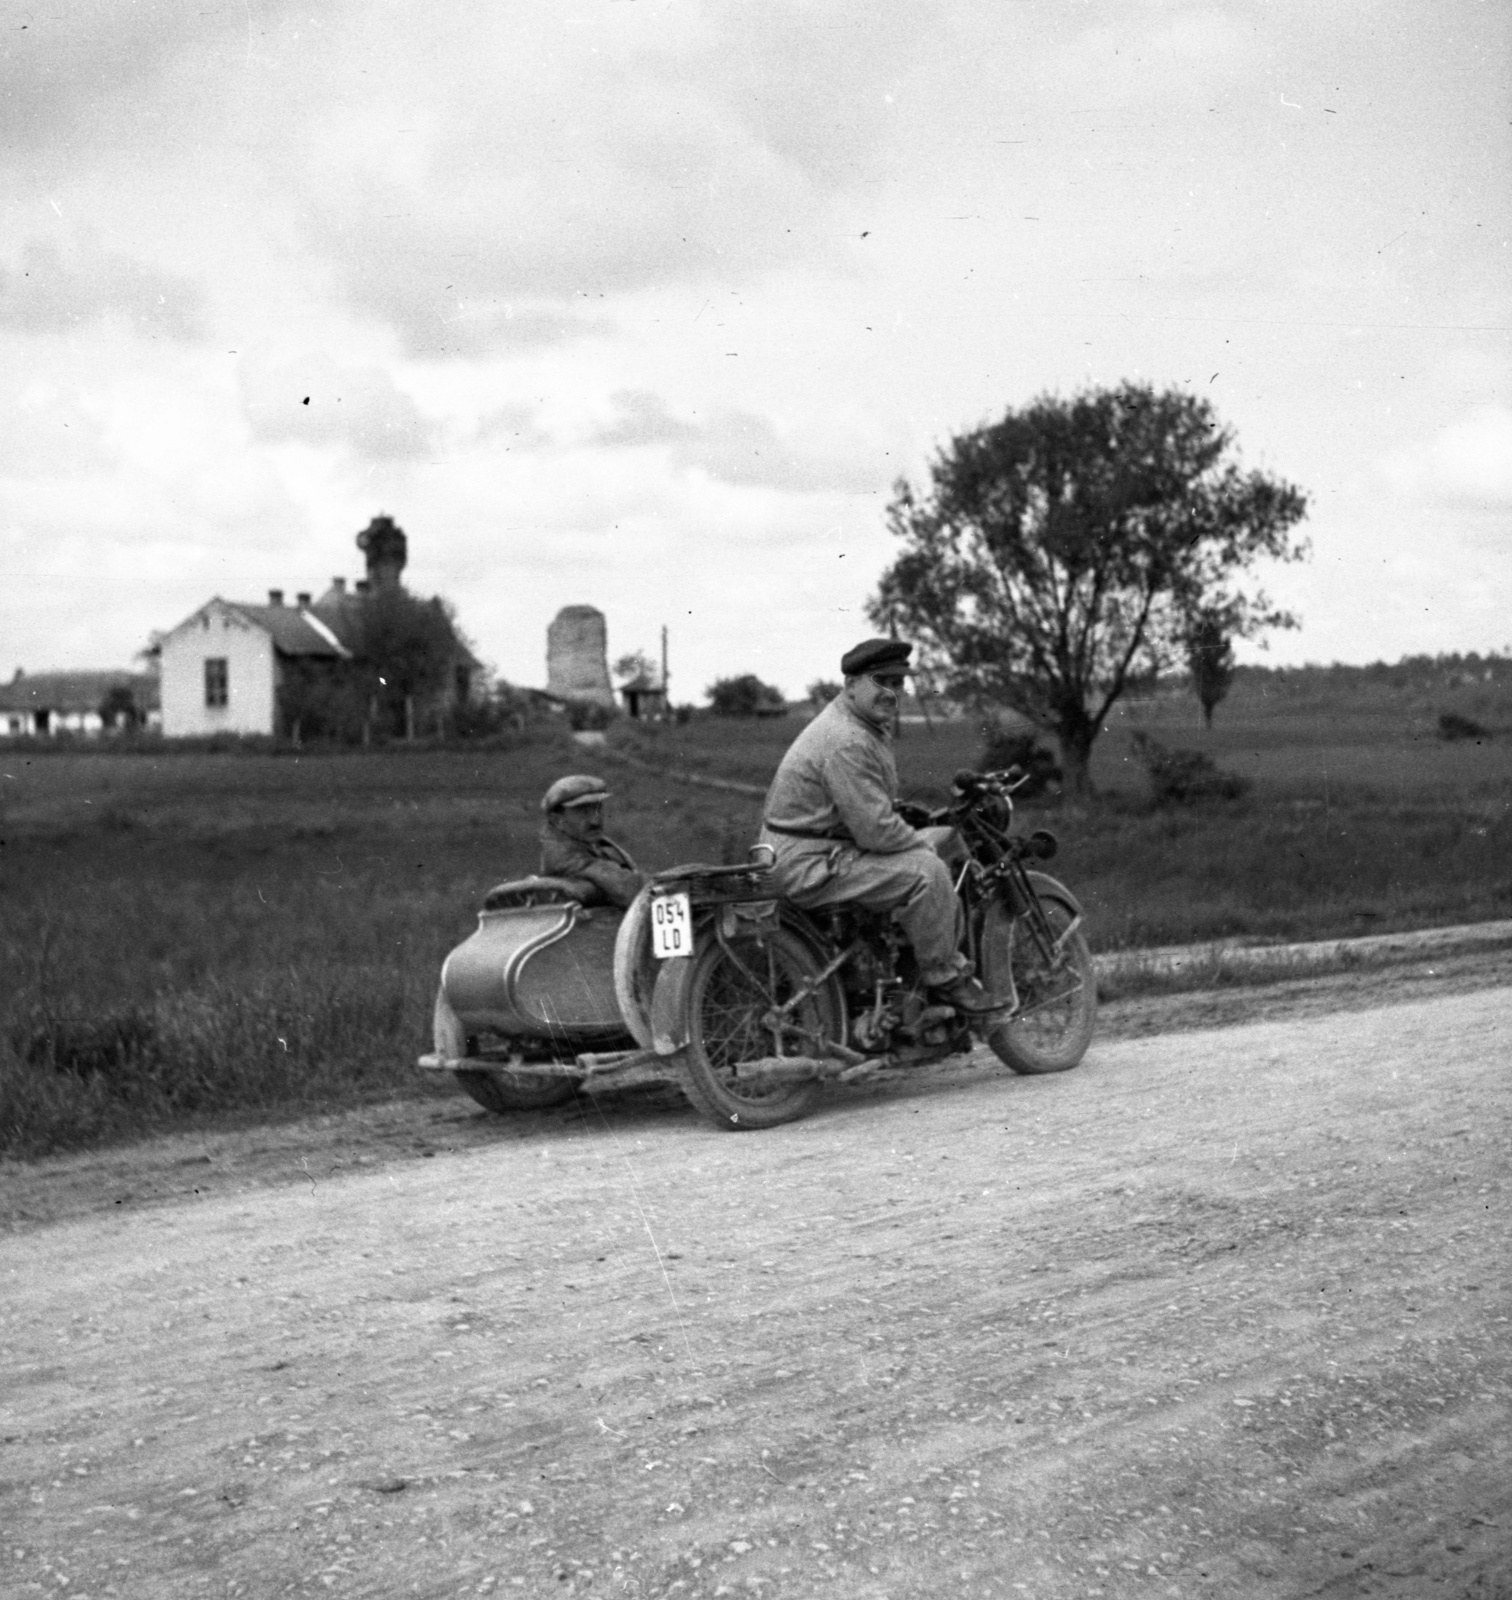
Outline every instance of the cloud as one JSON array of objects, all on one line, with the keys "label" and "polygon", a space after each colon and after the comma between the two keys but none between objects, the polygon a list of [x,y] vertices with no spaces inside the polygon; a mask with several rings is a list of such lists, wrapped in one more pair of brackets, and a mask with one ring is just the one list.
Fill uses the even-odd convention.
[{"label": "cloud", "polygon": [[266,443],[298,442],[313,446],[341,446],[373,461],[400,461],[428,456],[434,445],[434,431],[409,395],[399,390],[387,372],[377,367],[342,367],[326,352],[314,352],[280,365],[255,358],[243,359],[238,373],[244,412],[256,439]]},{"label": "cloud", "polygon": [[100,419],[81,405],[79,395],[62,393],[41,385],[31,385],[0,411],[0,474],[7,478],[43,479],[53,477],[85,478],[97,474],[110,466],[111,458],[105,446]]},{"label": "cloud", "polygon": [[32,334],[71,332],[81,323],[111,316],[123,317],[143,337],[163,336],[185,342],[201,337],[202,296],[194,284],[122,254],[109,253],[89,238],[66,253],[50,242],[32,242],[23,247],[18,264],[12,269],[0,268],[0,321]]},{"label": "cloud", "polygon": [[236,6],[206,6],[202,0],[155,0],[150,4],[123,5],[119,0],[69,0],[68,4],[26,9],[8,8],[4,47],[0,49],[0,148],[12,154],[60,143],[76,153],[81,146],[129,141],[140,135],[143,104],[152,98],[152,86],[185,57],[196,58],[201,74],[234,53],[249,56],[256,38],[289,6],[291,0],[244,0]]},{"label": "cloud", "polygon": [[683,470],[696,469],[721,482],[737,487],[774,489],[794,493],[867,493],[885,488],[890,470],[878,454],[849,441],[833,440],[826,449],[800,444],[784,434],[767,418],[738,409],[714,407],[705,420],[696,422],[676,416],[660,396],[645,391],[625,390],[613,395],[614,419],[592,433],[592,445],[615,448],[667,448],[672,464]]},{"label": "cloud", "polygon": [[1442,430],[1426,442],[1400,452],[1380,462],[1382,472],[1399,493],[1425,504],[1453,508],[1512,508],[1512,408],[1491,406],[1479,409]]},{"label": "cloud", "polygon": [[609,318],[582,314],[563,306],[523,306],[494,295],[468,294],[448,306],[418,294],[397,274],[389,278],[367,278],[366,308],[379,313],[383,320],[399,332],[407,355],[417,359],[467,359],[492,355],[530,353],[581,338],[606,337],[615,331]]},{"label": "cloud", "polygon": [[893,161],[881,82],[899,78],[917,45],[913,30],[881,23],[869,6],[773,4],[755,24],[739,7],[600,7],[590,20],[548,3],[474,11],[465,28],[438,29],[431,13],[391,13],[381,32],[296,91],[291,109],[302,135],[285,157],[299,162],[300,225],[312,246],[334,263],[346,298],[399,328],[411,353],[467,354],[592,332],[599,297],[692,282],[748,282],[792,262],[837,258],[839,233],[830,203],[857,183],[878,181]]}]

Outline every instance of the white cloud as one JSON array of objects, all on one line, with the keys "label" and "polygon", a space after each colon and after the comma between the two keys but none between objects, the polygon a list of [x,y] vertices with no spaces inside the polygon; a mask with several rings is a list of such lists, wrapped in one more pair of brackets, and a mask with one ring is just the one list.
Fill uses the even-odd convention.
[{"label": "white cloud", "polygon": [[1425,504],[1449,507],[1512,508],[1512,409],[1500,406],[1483,407],[1439,431],[1429,440],[1382,460],[1380,469],[1399,494]]},{"label": "white cloud", "polygon": [[122,318],[138,334],[146,339],[160,335],[186,342],[202,336],[202,297],[195,284],[126,255],[103,250],[96,238],[88,236],[66,252],[49,241],[27,243],[13,269],[0,268],[0,322],[34,334],[72,332],[80,324],[111,316]]},{"label": "white cloud", "polygon": [[681,470],[697,469],[728,485],[777,489],[797,494],[822,492],[863,493],[880,491],[888,481],[888,466],[880,453],[855,443],[807,435],[801,443],[765,417],[740,409],[717,406],[697,421],[677,417],[660,396],[642,391],[622,391],[613,396],[614,420],[594,433],[592,444],[611,447],[666,447],[672,463]]},{"label": "white cloud", "polygon": [[255,438],[266,443],[298,442],[313,446],[342,446],[369,460],[394,461],[423,457],[432,449],[434,432],[410,396],[401,391],[387,372],[375,366],[344,366],[322,350],[279,364],[254,356],[242,359],[238,371],[243,406]]},{"label": "white cloud", "polygon": [[66,391],[46,382],[27,385],[0,413],[0,476],[32,479],[56,477],[87,478],[107,468],[110,458],[105,446],[100,418],[93,414],[77,391]]}]

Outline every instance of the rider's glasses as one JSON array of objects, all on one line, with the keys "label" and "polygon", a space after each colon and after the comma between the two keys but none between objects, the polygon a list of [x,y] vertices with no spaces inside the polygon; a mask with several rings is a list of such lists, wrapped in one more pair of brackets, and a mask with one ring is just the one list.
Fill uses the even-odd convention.
[{"label": "rider's glasses", "polygon": [[879,687],[897,693],[901,693],[905,685],[905,679],[900,675],[889,675],[869,674],[871,681]]}]

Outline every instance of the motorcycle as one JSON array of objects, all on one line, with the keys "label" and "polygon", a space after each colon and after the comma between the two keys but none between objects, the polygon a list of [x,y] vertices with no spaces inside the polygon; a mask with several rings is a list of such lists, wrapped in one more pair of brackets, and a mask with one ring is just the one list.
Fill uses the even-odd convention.
[{"label": "motorcycle", "polygon": [[902,932],[889,916],[850,906],[805,911],[773,895],[768,847],[757,846],[747,865],[674,867],[653,877],[628,909],[583,905],[567,880],[533,877],[500,885],[486,897],[475,934],[447,956],[436,1001],[433,1051],[419,1060],[422,1069],[449,1072],[476,1101],[495,1112],[548,1107],[585,1090],[671,1080],[714,1125],[737,1131],[772,1127],[806,1114],[829,1081],[852,1083],[901,1075],[974,1048],[976,1034],[1016,1073],[1041,1074],[1069,1070],[1082,1060],[1094,1031],[1098,997],[1079,902],[1066,886],[1039,868],[1058,848],[1047,829],[1014,835],[1012,794],[1026,779],[1013,768],[1003,772],[958,772],[944,808],[901,807],[910,822],[942,831],[964,915],[964,950],[998,1009],[972,1019],[930,998]]}]

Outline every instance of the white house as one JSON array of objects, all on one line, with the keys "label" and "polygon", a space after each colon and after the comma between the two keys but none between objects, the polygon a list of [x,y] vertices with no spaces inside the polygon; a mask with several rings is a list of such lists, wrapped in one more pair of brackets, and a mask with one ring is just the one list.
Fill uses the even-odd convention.
[{"label": "white house", "polygon": [[0,686],[0,738],[76,734],[91,736],[129,726],[155,725],[158,719],[157,684],[152,675],[125,671],[64,671],[27,674],[18,668],[11,683]]},{"label": "white house", "polygon": [[282,590],[270,590],[267,605],[232,602],[216,597],[157,640],[163,733],[170,738],[216,734],[278,734],[278,697],[287,662],[307,658],[334,662],[349,658],[350,652],[310,608],[310,596],[301,593],[295,606],[285,605]]}]

